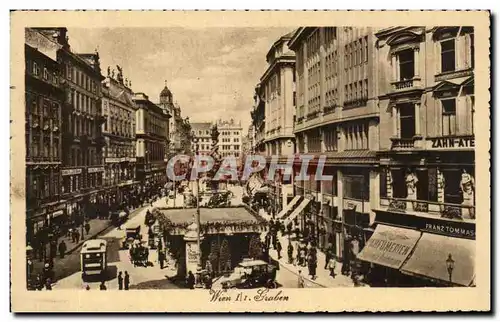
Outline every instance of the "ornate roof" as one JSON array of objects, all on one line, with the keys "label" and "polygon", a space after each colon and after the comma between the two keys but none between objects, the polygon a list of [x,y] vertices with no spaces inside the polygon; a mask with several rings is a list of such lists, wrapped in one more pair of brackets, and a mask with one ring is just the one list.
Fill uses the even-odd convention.
[{"label": "ornate roof", "polygon": [[165,79],[165,86],[163,90],[162,91],[161,90],[160,97],[166,97],[164,96],[172,97],[172,93],[171,92],[168,88],[167,86],[167,82]]}]

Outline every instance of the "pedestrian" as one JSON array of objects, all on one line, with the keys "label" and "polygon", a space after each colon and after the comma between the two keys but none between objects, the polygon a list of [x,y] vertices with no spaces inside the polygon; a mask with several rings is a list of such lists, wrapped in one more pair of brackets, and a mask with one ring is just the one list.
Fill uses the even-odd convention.
[{"label": "pedestrian", "polygon": [[298,272],[298,288],[304,288],[305,284],[304,286],[304,278],[303,278],[301,273],[303,272],[300,269]]},{"label": "pedestrian", "polygon": [[187,285],[189,289],[194,289],[195,279],[195,278],[192,272],[190,271],[189,270],[188,275],[186,281]]},{"label": "pedestrian", "polygon": [[316,279],[317,258],[316,255],[312,254],[311,254],[309,256],[309,262],[308,264],[311,277],[313,280]]},{"label": "pedestrian", "polygon": [[336,262],[334,258],[332,257],[331,257],[328,262],[328,268],[330,271],[330,276],[333,278],[335,278],[336,275],[335,274]]},{"label": "pedestrian", "polygon": [[90,229],[90,225],[88,221],[87,221],[84,226],[84,228],[87,236],[89,233]]},{"label": "pedestrian", "polygon": [[288,255],[288,263],[291,264],[293,263],[293,247],[291,242],[289,241],[287,249]]},{"label": "pedestrian", "polygon": [[281,253],[282,247],[280,242],[278,241],[276,241],[276,248],[278,256],[278,260],[281,259]]},{"label": "pedestrian", "polygon": [[120,271],[117,278],[118,280],[118,288],[119,290],[123,290],[123,280],[122,271]]},{"label": "pedestrian", "polygon": [[158,261],[160,265],[160,269],[163,269],[164,268],[165,254],[163,250],[161,249],[159,250],[158,251]]},{"label": "pedestrian", "polygon": [[56,257],[57,249],[57,242],[53,240],[50,243],[50,258],[52,259]]},{"label": "pedestrian", "polygon": [[61,260],[63,258],[64,258],[67,248],[66,244],[65,244],[64,240],[62,240],[58,247],[59,252]]},{"label": "pedestrian", "polygon": [[51,285],[52,283],[51,278],[47,278],[46,281],[45,286],[46,290],[52,290],[52,285]]},{"label": "pedestrian", "polygon": [[80,233],[78,229],[76,229],[75,234],[75,241],[73,242],[78,243],[79,243],[80,237]]},{"label": "pedestrian", "polygon": [[40,274],[38,274],[36,278],[36,289],[39,291],[43,290],[44,285],[43,280],[43,276]]},{"label": "pedestrian", "polygon": [[144,247],[144,255],[145,259],[144,262],[144,266],[147,267],[149,263],[149,249],[148,247]]},{"label": "pedestrian", "polygon": [[102,290],[107,290],[107,288],[105,284],[105,281],[102,281],[99,288],[102,292]]},{"label": "pedestrian", "polygon": [[327,248],[325,255],[325,262],[324,269],[328,269],[329,262],[333,255],[332,249],[330,244]]},{"label": "pedestrian", "polygon": [[125,271],[124,282],[124,288],[125,290],[129,290],[130,281],[130,277],[127,271]]},{"label": "pedestrian", "polygon": [[85,290],[89,291],[90,290],[90,286],[88,284],[85,286]]}]

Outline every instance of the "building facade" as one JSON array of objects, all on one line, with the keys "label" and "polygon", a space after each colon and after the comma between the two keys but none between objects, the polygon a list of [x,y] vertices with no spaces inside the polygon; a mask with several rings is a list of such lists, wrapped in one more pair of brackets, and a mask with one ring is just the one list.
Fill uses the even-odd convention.
[{"label": "building facade", "polygon": [[242,143],[243,129],[241,125],[241,121],[235,122],[233,118],[228,121],[219,119],[216,124],[219,132],[218,150],[221,157],[233,156],[237,159],[241,158],[242,152]]},{"label": "building facade", "polygon": [[[448,282],[447,269],[426,269],[426,262],[442,262],[449,257],[460,261],[459,266],[455,265],[455,279],[450,275],[450,283],[468,286],[474,274],[475,205],[474,98],[474,31],[472,27],[449,26],[445,27],[395,27],[383,29],[377,32],[380,67],[378,76],[380,107],[380,199],[376,205],[376,219],[378,223],[393,225],[423,232],[414,253],[402,269],[410,271],[420,271],[419,275],[444,283]],[[424,243],[429,240],[439,240],[440,246],[436,251],[426,251]],[[426,256],[425,264],[418,256]]]},{"label": "building facade", "polygon": [[170,115],[166,114],[162,108],[151,102],[146,94],[142,93],[135,93],[133,99],[136,106],[136,126],[135,130],[136,136],[137,180],[141,181],[145,189],[155,186],[159,186],[165,183],[167,178],[166,174],[165,153],[168,137],[168,123]]},{"label": "building facade", "polygon": [[81,54],[72,52],[68,40],[66,28],[34,28],[46,37],[57,42],[60,48],[57,52],[57,59],[60,74],[59,79],[65,95],[61,112],[62,153],[61,178],[61,200],[64,200],[65,208],[63,212],[67,215],[66,219],[76,224],[82,224],[85,216],[90,217],[95,216],[96,204],[102,191],[104,170],[102,149],[105,143],[102,136],[101,127],[103,120],[101,113],[101,88],[100,84],[103,79],[101,72],[98,53]]},{"label": "building facade", "polygon": [[191,150],[194,151],[196,150],[196,144],[198,148],[198,153],[201,155],[210,155],[212,148],[212,139],[211,135],[212,123],[210,122],[204,122],[196,123],[192,122],[191,127],[193,136],[193,140]]},{"label": "building facade", "polygon": [[[264,135],[265,153],[270,161],[272,157],[277,158],[281,162],[286,162],[288,156],[293,155],[295,151],[293,130],[294,126],[295,104],[295,52],[289,49],[287,45],[294,33],[290,33],[278,39],[271,47],[266,55],[266,59],[268,66],[260,80],[260,86],[263,93],[264,105]],[[269,178],[270,191],[269,191],[271,203],[274,211],[279,212],[288,203],[289,199],[293,197],[292,179],[282,180],[282,171],[275,171],[275,178]],[[266,163],[269,168],[270,162]]]},{"label": "building facade", "polygon": [[115,78],[108,66],[108,74],[102,85],[103,98],[102,99],[102,114],[105,118],[105,122],[102,126],[102,133],[105,138],[104,157],[105,165],[104,178],[104,186],[109,187],[112,193],[108,195],[114,199],[107,202],[115,204],[120,204],[127,199],[130,191],[138,183],[135,181],[136,171],[136,123],[135,118],[137,109],[133,101],[133,93],[127,80],[124,81],[121,68]]},{"label": "building facade", "polygon": [[[295,182],[295,194],[304,198],[288,220],[296,218],[321,249],[332,244],[338,259],[344,259],[348,241],[353,238],[359,239],[362,245],[375,217],[374,210],[379,203],[379,181],[377,153],[379,144],[379,115],[376,79],[375,44],[376,39],[373,28],[334,27],[310,28],[298,28],[288,45],[296,54],[296,88],[297,94],[296,115],[294,132],[296,136],[296,152],[312,158],[308,172],[309,180]],[[316,181],[315,176],[319,155],[325,155],[325,166],[322,174],[331,176],[331,180]]]},{"label": "building facade", "polygon": [[54,39],[28,27],[25,31],[25,109],[26,129],[25,133],[26,145],[26,175],[27,243],[33,243],[34,237],[45,227],[49,226],[51,221],[57,219],[65,214],[64,210],[65,204],[61,202],[61,197],[62,131],[62,120],[61,111],[65,97],[64,90],[60,81],[60,72],[56,54],[61,47]]},{"label": "building facade", "polygon": [[263,88],[260,83],[255,86],[254,101],[254,105],[251,112],[252,126],[253,127],[252,132],[252,149],[253,153],[261,155],[266,155],[265,132],[266,132],[265,127],[266,120],[265,119],[265,93]]}]

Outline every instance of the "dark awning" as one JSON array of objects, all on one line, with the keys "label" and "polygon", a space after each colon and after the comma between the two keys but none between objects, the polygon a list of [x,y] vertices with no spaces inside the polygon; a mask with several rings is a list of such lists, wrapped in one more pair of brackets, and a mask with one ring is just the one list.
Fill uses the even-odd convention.
[{"label": "dark awning", "polygon": [[357,256],[358,259],[380,265],[396,269],[399,269],[412,251],[421,235],[420,231],[383,225],[378,224],[372,236],[367,242],[365,246]]},{"label": "dark awning", "polygon": [[418,243],[411,257],[401,269],[402,272],[407,274],[428,277],[438,280],[445,281],[449,281],[448,267],[446,262],[450,254],[454,263],[454,267],[451,273],[451,283],[465,286],[469,286],[473,281],[475,272],[475,241],[467,239],[438,235],[436,234],[424,233]]}]

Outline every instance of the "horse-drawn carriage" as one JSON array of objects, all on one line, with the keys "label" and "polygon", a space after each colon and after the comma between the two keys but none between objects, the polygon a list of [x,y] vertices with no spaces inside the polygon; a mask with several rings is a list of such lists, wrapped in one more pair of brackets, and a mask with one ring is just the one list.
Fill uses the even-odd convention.
[{"label": "horse-drawn carriage", "polygon": [[132,245],[130,248],[129,255],[130,255],[130,259],[134,266],[142,266],[146,267],[152,264],[149,261],[149,251],[148,247],[143,246],[140,241],[136,240]]}]

